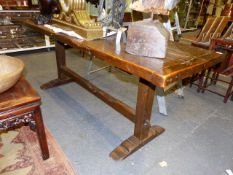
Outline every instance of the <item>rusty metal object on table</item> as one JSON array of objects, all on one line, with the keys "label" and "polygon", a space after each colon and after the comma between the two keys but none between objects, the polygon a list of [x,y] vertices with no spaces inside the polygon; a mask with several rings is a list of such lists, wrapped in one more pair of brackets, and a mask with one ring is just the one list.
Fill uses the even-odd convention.
[{"label": "rusty metal object on table", "polygon": [[127,42],[126,46],[126,50],[128,53],[140,56],[152,57],[159,58],[165,58],[167,50],[168,41],[170,36],[169,32],[166,29],[159,21],[152,21],[150,18],[149,20],[145,20],[132,23],[129,27],[128,32]]},{"label": "rusty metal object on table", "polygon": [[0,93],[1,93],[7,90],[13,86],[18,80],[20,78],[24,68],[24,63],[20,60],[16,58],[7,56],[0,55]]},{"label": "rusty metal object on table", "polygon": [[169,10],[173,9],[175,6],[179,1],[180,0],[135,0],[137,1],[133,1],[130,5],[130,8],[137,11],[146,12],[150,12],[151,14],[151,21],[141,21],[131,25],[129,28],[129,37],[127,43],[126,51],[129,53],[141,56],[146,56],[150,57],[163,58],[166,56],[166,52],[167,44],[169,36],[170,36],[168,31],[165,30],[170,30],[171,30],[170,23],[169,19],[168,22],[167,29],[161,24],[160,25],[158,20],[153,23],[153,14],[158,14],[169,15]]},{"label": "rusty metal object on table", "polygon": [[91,39],[103,37],[103,31],[100,23],[96,22],[92,19],[90,17],[86,9],[86,4],[85,0],[60,0],[61,9],[61,13],[53,18],[52,22],[57,25],[61,28],[67,29],[68,28],[76,32],[83,37],[89,39]]},{"label": "rusty metal object on table", "polygon": [[30,128],[31,128],[37,132],[38,139],[40,146],[42,154],[42,157],[44,160],[49,158],[49,153],[44,127],[40,106],[41,103],[40,98],[36,92],[24,78],[21,78],[16,84],[16,85],[7,91],[3,93],[0,94],[0,132],[15,128],[23,125],[28,124]]},{"label": "rusty metal object on table", "polygon": [[[129,54],[124,51],[126,45],[122,44],[120,53],[115,53],[114,38],[111,38],[80,42],[76,39],[65,35],[56,33],[42,26],[36,25],[28,20],[25,24],[44,34],[52,35],[56,41],[56,57],[58,74],[58,78],[42,85],[43,89],[46,89],[65,84],[72,81],[75,82],[83,87],[120,113],[134,124],[134,133],[113,150],[110,154],[111,157],[116,160],[121,160],[130,155],[157,136],[164,132],[164,128],[156,125],[152,125],[150,120],[156,87],[166,88],[173,83],[184,79],[200,72],[203,72],[207,69],[221,62],[222,58],[221,54],[216,53],[212,51],[196,48],[192,46],[169,42],[166,58],[162,59],[156,59]],[[115,67],[138,77],[139,78],[136,109],[134,109],[120,100],[105,92],[69,68],[66,64],[66,56],[65,51],[66,45],[76,48],[88,51],[97,58],[104,60]]]}]

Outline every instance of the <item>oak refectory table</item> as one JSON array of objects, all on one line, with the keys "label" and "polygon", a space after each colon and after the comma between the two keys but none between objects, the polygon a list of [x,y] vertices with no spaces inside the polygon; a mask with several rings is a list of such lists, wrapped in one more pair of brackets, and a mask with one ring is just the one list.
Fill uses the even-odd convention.
[{"label": "oak refectory table", "polygon": [[[109,154],[114,160],[122,160],[162,133],[166,130],[158,125],[152,126],[150,122],[152,107],[156,87],[165,88],[171,84],[198,73],[203,72],[210,67],[214,66],[222,61],[222,56],[219,54],[214,52],[191,46],[178,43],[169,43],[168,52],[165,59],[148,58],[131,55],[125,52],[125,45],[121,44],[121,51],[117,53],[115,51],[115,42],[113,38],[108,38],[89,41],[83,41],[66,35],[61,33],[55,33],[51,30],[43,26],[36,25],[31,21],[26,21],[25,25],[30,27],[42,33],[53,37],[56,42],[55,48],[58,74],[58,78],[47,83],[41,86],[42,89],[47,89],[73,81],[77,83],[102,100],[120,113],[128,119],[133,122],[135,126],[133,135],[124,141]],[[108,94],[91,83],[66,66],[65,49],[68,44],[71,47],[85,50],[96,57],[105,61],[117,68],[139,77],[138,91],[137,98],[136,110]]]}]

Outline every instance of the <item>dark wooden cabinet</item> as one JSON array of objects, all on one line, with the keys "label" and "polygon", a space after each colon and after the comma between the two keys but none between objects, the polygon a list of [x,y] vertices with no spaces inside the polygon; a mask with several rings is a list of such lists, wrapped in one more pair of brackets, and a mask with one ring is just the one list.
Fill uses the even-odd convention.
[{"label": "dark wooden cabinet", "polygon": [[30,19],[34,18],[34,16],[39,14],[39,10],[1,10],[0,13],[0,54],[2,54],[14,52],[31,50],[47,48],[53,47],[50,42],[48,37],[47,37],[22,25],[22,22],[28,19]]}]

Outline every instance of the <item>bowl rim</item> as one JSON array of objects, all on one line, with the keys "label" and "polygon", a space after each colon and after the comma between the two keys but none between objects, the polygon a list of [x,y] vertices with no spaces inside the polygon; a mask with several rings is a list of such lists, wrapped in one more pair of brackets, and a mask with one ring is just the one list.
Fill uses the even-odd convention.
[{"label": "bowl rim", "polygon": [[20,73],[24,70],[25,66],[25,65],[22,60],[19,60],[21,59],[15,57],[7,56],[0,55],[0,59],[10,59],[14,61],[19,63],[20,64],[19,67],[21,69],[16,69],[16,71],[11,72],[4,74],[1,75],[0,73],[0,80],[9,78],[15,76],[15,75]]}]

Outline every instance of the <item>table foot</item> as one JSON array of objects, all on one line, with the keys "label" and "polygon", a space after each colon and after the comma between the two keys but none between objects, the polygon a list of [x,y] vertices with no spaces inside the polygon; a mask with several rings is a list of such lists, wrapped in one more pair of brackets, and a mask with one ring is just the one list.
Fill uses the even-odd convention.
[{"label": "table foot", "polygon": [[42,90],[43,89],[47,89],[51,88],[65,84],[72,82],[72,79],[68,78],[66,79],[55,79],[48,82],[40,86]]},{"label": "table foot", "polygon": [[165,131],[165,129],[159,126],[152,126],[149,131],[148,136],[142,140],[139,140],[137,137],[133,136],[130,137],[124,141],[116,148],[110,153],[110,157],[111,157],[115,160],[122,160],[124,159],[136,151],[150,141]]}]

